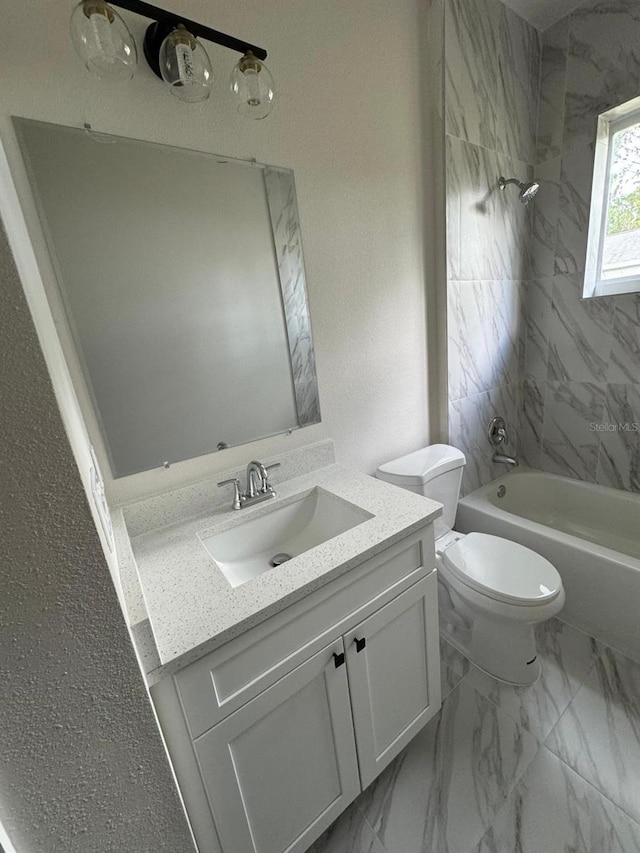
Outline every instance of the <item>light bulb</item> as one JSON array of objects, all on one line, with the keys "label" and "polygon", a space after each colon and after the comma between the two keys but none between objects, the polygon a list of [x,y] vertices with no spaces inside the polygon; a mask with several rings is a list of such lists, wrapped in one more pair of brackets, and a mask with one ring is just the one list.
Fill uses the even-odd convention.
[{"label": "light bulb", "polygon": [[89,20],[92,30],[97,52],[108,60],[112,62],[116,52],[115,44],[111,30],[111,23],[108,17],[100,13],[93,12],[89,16]]},{"label": "light bulb", "polygon": [[231,77],[231,89],[238,101],[238,110],[245,118],[260,119],[264,118],[272,111],[274,96],[274,82],[271,74],[264,63],[249,50],[240,60],[233,69]]},{"label": "light bulb", "polygon": [[205,100],[209,97],[212,83],[212,75],[209,57],[199,41],[181,24],[164,39],[160,48],[159,61],[161,75],[174,95],[187,102],[196,102]]},{"label": "light bulb", "polygon": [[81,0],[72,13],[70,24],[71,36],[76,50],[84,62],[87,69],[104,79],[121,80],[130,79],[134,74],[137,62],[137,52],[135,42],[122,18],[103,0]]},{"label": "light bulb", "polygon": [[179,78],[181,85],[193,85],[195,76],[193,57],[193,52],[189,45],[181,44],[177,44],[175,47]]},{"label": "light bulb", "polygon": [[246,87],[247,103],[252,107],[257,107],[261,102],[260,83],[257,70],[254,68],[249,68],[244,73]]}]

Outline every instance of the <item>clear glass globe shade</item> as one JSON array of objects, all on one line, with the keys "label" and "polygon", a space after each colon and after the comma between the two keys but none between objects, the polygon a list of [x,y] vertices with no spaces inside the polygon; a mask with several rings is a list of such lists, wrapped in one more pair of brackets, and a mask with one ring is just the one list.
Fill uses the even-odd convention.
[{"label": "clear glass globe shade", "polygon": [[134,40],[121,16],[103,0],[82,0],[73,10],[70,22],[71,37],[76,50],[83,61],[87,69],[103,79],[117,80],[128,80],[134,75],[137,62],[137,50]]},{"label": "clear glass globe shade", "polygon": [[232,72],[231,79],[231,89],[238,102],[238,111],[244,117],[254,119],[263,119],[272,111],[275,92],[275,85],[271,74],[265,64],[250,53],[248,53],[237,63]]},{"label": "clear glass globe shade", "polygon": [[200,42],[181,25],[162,42],[159,55],[159,64],[162,77],[174,95],[182,100],[193,103],[206,100],[210,95],[213,78],[209,57]]}]

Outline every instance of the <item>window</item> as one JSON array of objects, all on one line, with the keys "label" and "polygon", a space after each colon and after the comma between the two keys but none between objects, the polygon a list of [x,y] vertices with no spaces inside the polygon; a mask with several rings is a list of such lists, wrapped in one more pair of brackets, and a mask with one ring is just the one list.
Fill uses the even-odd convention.
[{"label": "window", "polygon": [[584,290],[584,297],[602,296],[640,291],[640,97],[599,116],[594,167]]}]

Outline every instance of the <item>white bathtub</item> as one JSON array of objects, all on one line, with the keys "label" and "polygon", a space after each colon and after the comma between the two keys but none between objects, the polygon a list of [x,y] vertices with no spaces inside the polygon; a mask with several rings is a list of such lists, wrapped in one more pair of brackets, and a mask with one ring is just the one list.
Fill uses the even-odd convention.
[{"label": "white bathtub", "polygon": [[[534,470],[518,469],[460,499],[455,528],[461,532],[479,531],[504,537],[520,543],[540,553],[554,564],[561,575],[566,593],[566,603],[560,618],[640,661],[640,495],[594,485]],[[501,485],[507,490],[502,498],[497,495]]]}]

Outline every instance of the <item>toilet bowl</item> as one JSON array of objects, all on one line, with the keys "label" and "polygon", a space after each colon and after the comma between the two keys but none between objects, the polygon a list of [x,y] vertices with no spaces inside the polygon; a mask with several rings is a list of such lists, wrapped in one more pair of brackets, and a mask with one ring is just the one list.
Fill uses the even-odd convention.
[{"label": "toilet bowl", "polygon": [[381,466],[376,474],[379,478],[441,502],[443,506],[443,516],[435,521],[436,561],[438,572],[440,631],[447,640],[478,667],[498,679],[511,684],[526,685],[533,683],[540,674],[535,638],[535,626],[556,615],[564,605],[565,595],[560,576],[552,564],[533,550],[503,538],[480,533],[461,534],[453,530],[462,472],[466,460],[461,451],[446,445],[433,445]]}]

